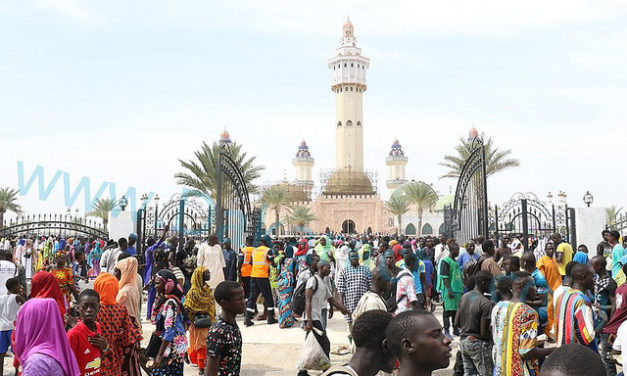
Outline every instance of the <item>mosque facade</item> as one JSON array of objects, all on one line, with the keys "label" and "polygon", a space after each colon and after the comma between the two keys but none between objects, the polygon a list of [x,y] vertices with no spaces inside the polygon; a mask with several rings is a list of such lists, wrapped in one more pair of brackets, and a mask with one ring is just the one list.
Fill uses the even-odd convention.
[{"label": "mosque facade", "polygon": [[[292,182],[282,182],[292,187],[299,187],[311,199],[293,204],[309,207],[317,219],[311,222],[305,232],[318,233],[338,232],[349,233],[375,233],[383,234],[396,233],[399,225],[395,216],[389,212],[377,189],[376,174],[364,169],[364,156],[363,133],[367,127],[363,114],[363,95],[367,89],[366,75],[371,61],[362,54],[361,50],[357,45],[353,24],[347,20],[343,27],[342,36],[335,55],[328,60],[328,67],[331,73],[331,90],[336,97],[335,134],[335,168],[323,172],[320,183],[321,191],[315,198],[310,196],[315,183],[312,173],[315,161],[305,140],[301,142],[292,161],[296,175],[296,180]],[[399,141],[395,139],[386,158],[387,171],[386,186],[393,194],[402,194],[402,186],[409,182],[406,177],[406,168],[408,160]],[[434,211],[424,213],[422,221],[422,234],[438,234],[443,222],[442,208],[444,202],[439,202]],[[411,208],[401,219],[401,232],[410,235],[417,234],[417,216],[415,208]],[[276,234],[275,213],[267,209],[264,222],[269,233]],[[278,232],[284,235],[289,224],[282,220]],[[287,218],[288,212],[285,208],[279,218]]]}]

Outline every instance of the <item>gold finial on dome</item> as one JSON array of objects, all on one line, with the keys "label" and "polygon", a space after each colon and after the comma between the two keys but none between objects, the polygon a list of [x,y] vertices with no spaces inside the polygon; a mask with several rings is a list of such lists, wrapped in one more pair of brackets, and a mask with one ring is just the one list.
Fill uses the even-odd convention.
[{"label": "gold finial on dome", "polygon": [[221,134],[220,137],[220,142],[226,143],[230,143],[231,141],[229,132],[225,129]]},{"label": "gold finial on dome", "polygon": [[477,137],[479,133],[477,129],[474,127],[470,129],[469,134],[469,139],[473,139]]},{"label": "gold finial on dome", "polygon": [[351,23],[349,18],[347,15],[347,19],[343,27],[343,36],[346,37],[354,37],[354,27],[352,23]]}]

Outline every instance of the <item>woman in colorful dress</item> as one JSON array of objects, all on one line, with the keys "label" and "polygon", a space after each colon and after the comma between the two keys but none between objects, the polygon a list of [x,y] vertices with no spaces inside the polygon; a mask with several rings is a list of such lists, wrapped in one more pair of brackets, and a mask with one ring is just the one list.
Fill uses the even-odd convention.
[{"label": "woman in colorful dress", "polygon": [[74,354],[69,344],[63,321],[57,313],[57,303],[52,299],[31,299],[25,303],[18,312],[16,322],[14,342],[14,353],[22,368],[21,376],[80,376],[80,371]]},{"label": "woman in colorful dress", "polygon": [[279,328],[290,328],[294,323],[294,318],[292,312],[291,302],[295,279],[294,274],[295,263],[293,256],[293,246],[288,245],[285,250],[284,255],[278,263],[280,272],[278,278],[278,282],[277,286],[278,294],[277,304],[279,311]]},{"label": "woman in colorful dress", "polygon": [[91,267],[89,272],[89,276],[97,276],[100,272],[100,259],[102,255],[103,251],[103,245],[100,240],[97,240],[92,243],[92,247],[90,251],[87,259],[88,263]]},{"label": "woman in colorful dress", "polygon": [[151,320],[156,326],[154,334],[160,338],[162,343],[154,360],[150,376],[183,376],[184,361],[187,351],[188,345],[183,320],[181,300],[183,296],[183,290],[177,280],[176,276],[168,269],[162,269],[155,274],[154,278],[155,288],[158,295],[157,300],[153,308]]},{"label": "woman in colorful dress", "polygon": [[201,328],[194,326],[194,321],[200,313],[208,316],[212,324],[215,322],[215,301],[213,291],[207,283],[210,279],[210,272],[205,266],[199,266],[194,271],[191,278],[191,287],[186,296],[184,306],[191,322],[189,329],[189,345],[188,354],[191,362],[198,365],[202,375],[205,367],[207,354],[206,339],[209,331],[209,327]]},{"label": "woman in colorful dress", "polygon": [[[116,296],[116,303],[121,304],[125,306],[135,326],[141,335],[142,332],[141,321],[138,310],[141,293],[138,287],[137,280],[138,260],[130,255],[126,255],[129,256],[121,260],[116,264],[115,269],[116,276],[119,280],[118,285],[119,289]],[[125,348],[124,355],[124,362],[123,369],[128,369],[130,375],[141,375],[140,356],[137,346],[130,346]]]},{"label": "woman in colorful dress", "polygon": [[73,296],[78,297],[78,293],[75,286],[74,281],[72,270],[71,266],[67,266],[66,262],[68,257],[65,251],[59,251],[55,256],[55,265],[50,269],[50,273],[55,277],[61,289],[65,295],[69,303]]},{"label": "woman in colorful dress", "polygon": [[116,303],[116,298],[119,289],[118,284],[118,280],[112,274],[106,273],[101,273],[96,279],[94,283],[94,290],[100,295],[100,309],[98,313],[96,321],[101,325],[102,332],[109,346],[109,350],[102,356],[101,376],[133,376],[131,368],[124,368],[125,358],[124,354],[128,352],[128,348],[134,346],[139,346],[139,343],[142,339],[140,332],[134,324],[124,304]]}]

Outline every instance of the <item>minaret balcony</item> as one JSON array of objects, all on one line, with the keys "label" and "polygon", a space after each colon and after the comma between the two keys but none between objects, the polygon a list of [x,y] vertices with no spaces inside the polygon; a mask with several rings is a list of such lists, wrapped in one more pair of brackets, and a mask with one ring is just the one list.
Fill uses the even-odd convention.
[{"label": "minaret balcony", "polygon": [[391,162],[406,162],[408,161],[408,157],[404,156],[388,156],[386,159],[386,161]]}]

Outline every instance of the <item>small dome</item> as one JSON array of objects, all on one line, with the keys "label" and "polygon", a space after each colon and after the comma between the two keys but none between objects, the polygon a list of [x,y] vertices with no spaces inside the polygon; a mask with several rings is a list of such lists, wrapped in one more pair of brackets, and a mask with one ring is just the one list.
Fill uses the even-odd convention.
[{"label": "small dome", "polygon": [[389,157],[398,157],[396,158],[404,157],[404,153],[402,149],[402,147],[398,139],[396,139],[391,147],[391,149],[389,153]]},{"label": "small dome", "polygon": [[300,145],[302,147],[306,147],[307,145],[305,140],[303,140]]},{"label": "small dome", "polygon": [[347,17],[347,19],[343,27],[343,36],[346,37],[354,37],[354,29],[353,25]]},{"label": "small dome", "polygon": [[311,159],[311,154],[305,140],[303,140],[300,144],[297,151],[296,156],[298,158]]},{"label": "small dome", "polygon": [[220,138],[221,141],[229,142],[231,141],[230,139],[230,135],[228,131],[226,130],[225,130],[221,133]]},{"label": "small dome", "polygon": [[476,138],[479,134],[478,130],[474,127],[470,129],[469,134],[469,138],[472,139]]}]

